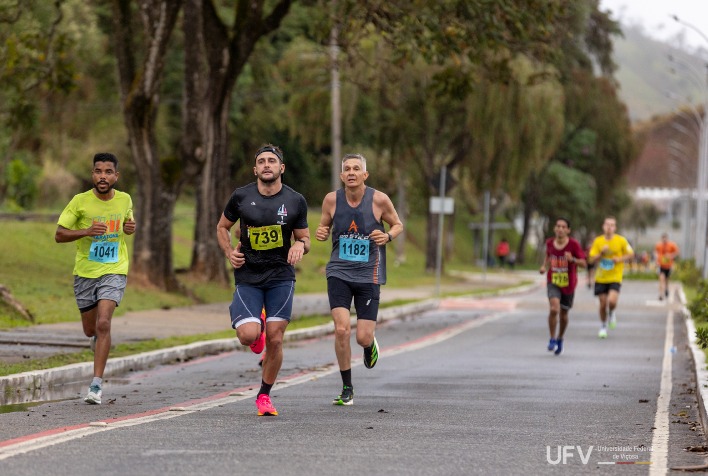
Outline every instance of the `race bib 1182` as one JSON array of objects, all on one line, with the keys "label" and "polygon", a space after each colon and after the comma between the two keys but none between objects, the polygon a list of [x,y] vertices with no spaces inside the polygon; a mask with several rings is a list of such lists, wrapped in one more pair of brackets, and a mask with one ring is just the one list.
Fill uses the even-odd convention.
[{"label": "race bib 1182", "polygon": [[370,242],[368,238],[339,238],[339,257],[344,260],[359,262],[367,262],[369,258],[369,254]]}]

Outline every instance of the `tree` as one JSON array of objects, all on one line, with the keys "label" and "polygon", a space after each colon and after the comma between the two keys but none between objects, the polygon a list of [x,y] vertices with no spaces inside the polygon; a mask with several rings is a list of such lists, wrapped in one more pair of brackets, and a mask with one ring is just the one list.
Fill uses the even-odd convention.
[{"label": "tree", "polygon": [[[373,74],[357,78],[390,114],[382,111],[376,123],[382,125],[377,144],[378,148],[417,165],[415,173],[420,173],[419,185],[425,199],[438,194],[440,169],[445,164],[450,174],[449,184],[461,177],[454,170],[465,167],[476,170],[489,164],[489,174],[481,173],[484,181],[497,177],[512,184],[517,177],[509,163],[515,160],[502,152],[513,148],[501,131],[494,155],[475,156],[476,149],[494,129],[490,124],[501,121],[510,112],[515,119],[521,116],[518,110],[476,108],[486,96],[480,90],[492,91],[497,85],[497,98],[508,93],[508,104],[522,105],[528,98],[518,99],[531,90],[512,65],[525,54],[530,58],[551,58],[557,50],[565,9],[564,2],[525,2],[523,6],[511,1],[474,1],[449,0],[437,2],[345,2],[340,12],[343,49],[352,59],[361,56],[373,67]],[[430,215],[427,230],[426,270],[433,270],[436,256],[437,227]],[[523,180],[524,166],[537,167],[537,149],[528,151],[533,160],[517,161],[516,170]],[[509,141],[520,147],[535,134],[542,137],[542,131],[531,127],[521,142]],[[387,48],[371,48],[372,28],[383,41]],[[495,167],[510,171],[508,175],[492,173]],[[475,115],[486,114],[486,120],[475,123]],[[367,47],[376,54],[374,59],[366,55]],[[482,124],[482,133],[470,123]],[[392,66],[400,67],[400,72],[393,71]],[[477,98],[478,104],[472,105],[472,98]],[[374,94],[370,91],[381,85]]]},{"label": "tree", "polygon": [[[35,158],[38,147],[40,130],[39,121],[42,100],[53,93],[67,95],[75,86],[74,69],[74,56],[70,53],[74,44],[72,37],[62,28],[64,0],[45,1],[27,0],[14,2],[0,2],[0,134],[8,138],[0,143],[0,201],[4,198],[9,186],[17,187],[17,183],[10,184],[6,178],[6,167],[13,159],[26,161],[29,157],[35,163],[22,166],[37,165]],[[31,174],[27,186],[36,187],[35,174]],[[12,174],[16,178],[17,170]],[[24,150],[31,153],[17,152]]]},{"label": "tree", "polygon": [[[138,192],[135,202],[135,215],[139,231],[135,236],[131,276],[138,281],[171,291],[178,291],[180,287],[172,266],[172,225],[175,202],[184,179],[180,172],[180,165],[174,156],[161,156],[158,150],[156,128],[159,106],[159,97],[167,49],[183,0],[140,0],[137,5],[132,0],[112,0],[112,38],[118,65],[118,72],[124,121],[128,134],[130,149],[137,173]],[[136,32],[136,14],[142,28]]]},{"label": "tree", "polygon": [[595,192],[596,188],[594,180],[591,176],[576,169],[554,161],[548,165],[547,169],[541,175],[541,181],[539,189],[546,192],[539,195],[536,206],[537,210],[544,216],[549,217],[544,232],[544,236],[552,236],[555,221],[559,217],[563,217],[569,220],[573,227],[589,223],[594,216],[594,205],[597,201]]},{"label": "tree", "polygon": [[[599,11],[599,0],[586,0],[577,2],[569,2],[567,23],[571,34],[564,35],[561,47],[563,54],[556,63],[563,86],[565,100],[564,113],[566,122],[562,140],[553,155],[553,160],[588,176],[581,181],[595,184],[595,201],[590,204],[577,204],[582,208],[590,207],[591,214],[585,217],[586,221],[574,224],[574,230],[580,231],[591,223],[598,223],[600,217],[608,213],[617,214],[624,201],[620,188],[622,178],[634,157],[635,148],[626,107],[618,98],[614,81],[611,75],[615,68],[612,58],[612,37],[621,34],[618,23],[611,20],[606,12]],[[543,175],[561,170],[556,168],[546,168],[539,174],[531,176],[524,189],[524,230],[519,244],[518,257],[522,263],[532,215],[536,212],[546,191],[543,187],[551,178]],[[599,65],[602,76],[595,76],[594,61]],[[548,207],[544,207],[544,213],[554,213]]]},{"label": "tree", "polygon": [[185,63],[185,114],[183,124],[182,163],[198,166],[196,226],[191,271],[205,279],[216,279],[226,283],[227,277],[223,254],[216,240],[215,226],[232,188],[231,184],[225,178],[231,176],[228,121],[232,94],[237,80],[244,68],[258,40],[277,29],[290,8],[291,0],[278,0],[267,14],[265,0],[237,0],[231,13],[232,20],[227,22],[220,13],[218,6],[213,0],[185,0],[185,18],[183,26],[186,38]]}]

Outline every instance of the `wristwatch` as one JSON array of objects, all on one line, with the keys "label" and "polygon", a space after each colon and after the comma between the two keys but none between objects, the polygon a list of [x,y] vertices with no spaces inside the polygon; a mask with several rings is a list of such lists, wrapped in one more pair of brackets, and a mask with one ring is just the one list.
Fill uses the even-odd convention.
[{"label": "wristwatch", "polygon": [[306,245],[306,241],[303,239],[296,239],[295,241],[303,243],[303,245]]},{"label": "wristwatch", "polygon": [[385,233],[388,235],[389,241],[389,242],[393,241],[393,238],[391,234],[389,233]]}]

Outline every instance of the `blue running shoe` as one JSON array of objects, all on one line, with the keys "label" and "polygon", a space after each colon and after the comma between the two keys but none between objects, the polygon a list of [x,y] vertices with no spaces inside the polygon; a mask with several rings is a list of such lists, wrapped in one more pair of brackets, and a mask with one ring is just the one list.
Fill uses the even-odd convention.
[{"label": "blue running shoe", "polygon": [[558,342],[557,340],[552,338],[549,342],[547,347],[548,351],[554,351]]},{"label": "blue running shoe", "polygon": [[558,339],[557,342],[557,347],[554,353],[556,354],[554,355],[559,355],[562,353],[563,349],[563,341],[562,339]]}]

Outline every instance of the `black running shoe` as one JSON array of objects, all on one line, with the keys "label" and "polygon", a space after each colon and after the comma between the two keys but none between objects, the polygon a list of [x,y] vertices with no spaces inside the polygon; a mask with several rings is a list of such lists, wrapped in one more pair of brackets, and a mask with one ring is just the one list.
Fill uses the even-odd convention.
[{"label": "black running shoe", "polygon": [[344,386],[342,391],[340,395],[336,397],[333,401],[333,405],[344,405],[346,406],[353,405],[353,396],[354,398],[353,388],[349,386]]},{"label": "black running shoe", "polygon": [[379,354],[379,346],[375,337],[374,340],[370,347],[364,348],[364,355],[363,360],[365,367],[369,369],[373,368],[376,364],[378,360]]}]

